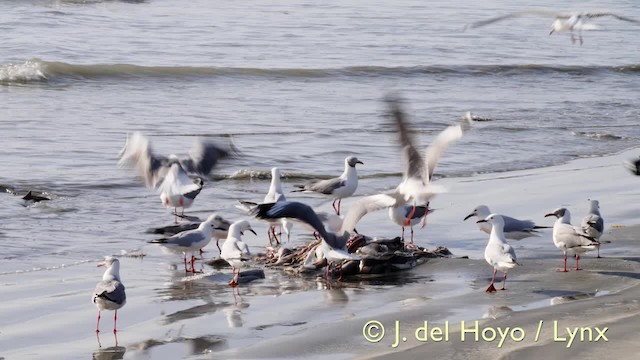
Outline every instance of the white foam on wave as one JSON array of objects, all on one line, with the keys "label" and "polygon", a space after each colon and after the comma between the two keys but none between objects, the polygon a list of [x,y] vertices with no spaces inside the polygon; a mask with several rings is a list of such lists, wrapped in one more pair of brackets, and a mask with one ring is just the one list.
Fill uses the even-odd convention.
[{"label": "white foam on wave", "polygon": [[17,82],[21,83],[33,81],[41,81],[47,79],[43,71],[43,64],[41,61],[32,59],[20,64],[11,64],[0,65],[0,83],[6,83]]}]

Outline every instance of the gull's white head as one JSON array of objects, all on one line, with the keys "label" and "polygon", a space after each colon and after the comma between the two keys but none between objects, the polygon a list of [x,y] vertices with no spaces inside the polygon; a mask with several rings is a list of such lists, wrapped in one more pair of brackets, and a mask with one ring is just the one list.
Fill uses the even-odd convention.
[{"label": "gull's white head", "polygon": [[476,216],[480,219],[483,219],[490,215],[491,213],[489,209],[486,205],[478,205],[471,213],[464,218],[465,221],[471,217]]},{"label": "gull's white head", "polygon": [[241,220],[232,224],[229,230],[229,235],[231,236],[232,234],[237,232],[241,235],[243,235],[244,231],[249,231],[253,233],[255,235],[257,235],[255,231],[251,228],[250,223],[246,220]]},{"label": "gull's white head", "polygon": [[279,179],[281,175],[280,169],[277,167],[273,167],[271,170],[272,179]]}]

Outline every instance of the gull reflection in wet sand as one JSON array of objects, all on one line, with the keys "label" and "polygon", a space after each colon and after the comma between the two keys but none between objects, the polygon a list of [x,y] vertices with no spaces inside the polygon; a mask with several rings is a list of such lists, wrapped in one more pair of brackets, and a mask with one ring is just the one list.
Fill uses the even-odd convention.
[{"label": "gull reflection in wet sand", "polygon": [[116,333],[113,334],[115,341],[115,345],[111,347],[103,348],[100,339],[99,333],[96,333],[96,337],[99,349],[92,354],[92,359],[97,360],[112,360],[123,359],[126,348],[118,345],[118,341]]}]

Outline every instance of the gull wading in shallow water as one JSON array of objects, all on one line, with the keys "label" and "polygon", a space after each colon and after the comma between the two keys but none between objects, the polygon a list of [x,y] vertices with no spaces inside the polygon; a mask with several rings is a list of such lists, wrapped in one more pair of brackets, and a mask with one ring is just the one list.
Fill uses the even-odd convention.
[{"label": "gull wading in shallow water", "polygon": [[[345,166],[344,171],[341,176],[335,178],[324,180],[311,180],[303,185],[295,185],[300,189],[293,192],[300,192],[305,191],[318,193],[331,196],[334,200],[332,205],[337,215],[340,215],[340,207],[341,199],[352,196],[356,191],[358,184],[358,177],[356,169],[356,164],[364,164],[357,157],[351,156],[345,158]],[[336,200],[338,204],[336,208]]]},{"label": "gull wading in shallow water", "polygon": [[578,40],[581,46],[583,43],[582,31],[600,29],[597,25],[589,23],[591,20],[603,17],[612,17],[622,21],[636,23],[640,23],[639,21],[609,12],[591,12],[569,13],[558,13],[542,10],[532,10],[528,11],[516,12],[472,23],[465,26],[464,30],[476,28],[491,24],[499,21],[531,15],[534,15],[554,18],[549,35],[551,35],[556,32],[566,32],[570,33],[572,42],[575,44]]},{"label": "gull wading in shallow water", "polygon": [[[188,158],[179,158],[173,154],[168,157],[159,156],[153,153],[149,140],[138,131],[129,136],[119,155],[119,165],[136,169],[139,176],[143,178],[146,186],[150,188],[157,188],[163,205],[167,208],[173,208],[177,224],[177,207],[182,208],[182,216],[184,216],[184,209],[190,207],[195,199],[202,189],[204,183],[201,177],[207,176],[217,164],[220,159],[229,157],[236,151],[231,143],[227,148],[213,143],[197,142],[192,150]],[[194,174],[200,176],[193,179],[189,178],[189,174]]]},{"label": "gull wading in shallow water", "polygon": [[[589,200],[590,205],[589,212],[582,220],[581,225],[584,233],[593,238],[599,241],[600,238],[604,230],[604,221],[600,213],[599,208],[599,200]],[[597,246],[597,258],[601,258],[600,253],[599,255],[600,243]]]},{"label": "gull wading in shallow water", "polygon": [[[504,223],[504,235],[507,239],[520,240],[528,237],[537,236],[541,234],[536,230],[546,228],[550,228],[552,227],[538,226],[532,221],[528,220],[519,220],[505,215],[501,215]],[[479,205],[468,215],[463,219],[466,220],[474,216],[481,220],[492,214],[488,207],[484,205]],[[478,222],[478,226],[480,230],[488,234],[490,234],[492,230],[492,226],[487,222]]]},{"label": "gull wading in shallow water", "polygon": [[250,231],[256,235],[255,231],[251,227],[248,221],[244,220],[233,222],[229,229],[227,238],[222,247],[221,258],[228,262],[232,267],[232,279],[229,283],[229,285],[234,287],[238,285],[239,269],[245,265],[245,263],[251,259],[251,254],[247,245],[240,239],[244,231]]},{"label": "gull wading in shallow water", "polygon": [[494,284],[497,271],[500,271],[504,273],[503,281],[501,290],[506,290],[505,286],[507,277],[507,271],[518,265],[516,255],[514,250],[507,242],[503,231],[504,225],[504,221],[502,216],[497,214],[491,214],[485,218],[477,221],[477,223],[490,223],[492,227],[489,239],[484,253],[485,259],[494,269],[492,280],[485,292],[496,292]]},{"label": "gull wading in shallow water", "polygon": [[99,333],[100,314],[102,310],[114,310],[114,325],[113,332],[116,333],[117,310],[121,308],[125,305],[126,301],[125,286],[121,283],[119,271],[120,264],[118,259],[111,257],[106,257],[105,260],[97,265],[99,267],[106,266],[107,268],[102,279],[96,286],[92,297],[92,301],[98,309],[97,323],[96,328],[96,333]]},{"label": "gull wading in shallow water", "polygon": [[[195,273],[194,264],[195,260],[194,253],[198,252],[210,242],[214,232],[219,229],[225,231],[221,228],[227,225],[227,221],[217,214],[211,214],[205,222],[200,223],[197,229],[184,231],[167,238],[158,239],[150,241],[150,243],[159,244],[169,251],[175,253],[182,253],[184,256],[184,261],[185,271]],[[187,269],[187,253],[191,253],[191,270]]]},{"label": "gull wading in shallow water", "polygon": [[576,256],[576,270],[580,270],[579,263],[580,254],[589,251],[593,250],[600,244],[594,238],[584,233],[582,228],[572,226],[570,222],[570,212],[565,208],[557,208],[551,213],[546,214],[545,217],[555,216],[557,219],[554,224],[553,231],[553,241],[556,247],[562,250],[564,255],[564,268],[557,271],[567,272],[566,264],[567,262],[567,252],[573,252]]}]

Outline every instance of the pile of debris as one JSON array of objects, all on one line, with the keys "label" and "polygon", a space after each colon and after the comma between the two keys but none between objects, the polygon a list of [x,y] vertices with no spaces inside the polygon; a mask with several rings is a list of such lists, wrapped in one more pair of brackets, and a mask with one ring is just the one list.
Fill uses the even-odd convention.
[{"label": "pile of debris", "polygon": [[[390,238],[371,238],[357,233],[347,242],[348,252],[360,256],[361,260],[345,260],[340,264],[333,264],[329,269],[331,276],[348,276],[360,274],[382,274],[410,269],[425,262],[430,258],[447,257],[452,255],[448,249],[440,246],[433,250],[428,250],[413,244],[405,245],[400,237]],[[313,273],[319,273],[326,270],[327,262],[324,257],[316,255],[322,241],[317,240],[298,248],[268,248],[266,253],[256,257],[257,261],[264,262],[266,267],[280,267],[284,270],[294,274]]]}]

